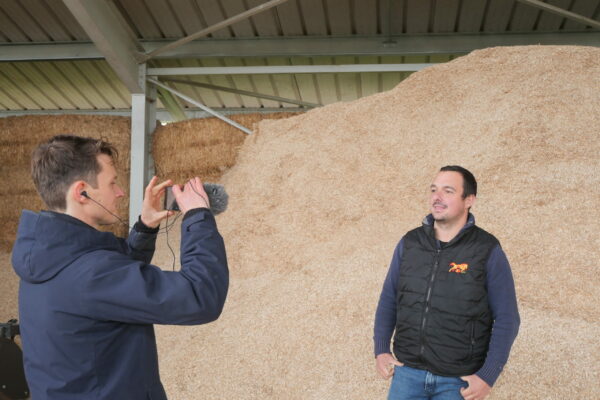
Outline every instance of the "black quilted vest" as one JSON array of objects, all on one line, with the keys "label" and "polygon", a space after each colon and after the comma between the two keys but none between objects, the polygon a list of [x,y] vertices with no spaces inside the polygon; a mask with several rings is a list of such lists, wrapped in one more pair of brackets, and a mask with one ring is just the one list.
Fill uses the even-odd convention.
[{"label": "black quilted vest", "polygon": [[438,249],[432,226],[425,225],[407,233],[405,237],[397,291],[397,313],[393,349],[397,359],[409,366],[445,376],[461,376],[473,374],[483,365],[489,345],[492,322],[485,285],[486,281],[486,263],[492,250],[498,243],[495,237],[474,225],[467,227],[442,249]]}]

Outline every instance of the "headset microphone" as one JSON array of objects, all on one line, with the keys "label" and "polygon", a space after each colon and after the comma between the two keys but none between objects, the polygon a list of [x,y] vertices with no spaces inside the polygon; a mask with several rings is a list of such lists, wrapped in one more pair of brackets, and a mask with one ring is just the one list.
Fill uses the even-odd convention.
[{"label": "headset microphone", "polygon": [[116,218],[123,224],[129,227],[129,224],[122,220],[120,217],[109,210],[107,208],[97,201],[93,199],[88,195],[86,191],[82,191],[81,193],[80,191],[80,195],[90,200],[98,205],[102,208],[107,212]]},{"label": "headset microphone", "polygon": [[[79,194],[95,203],[117,219],[121,223],[126,226],[131,230],[132,228],[128,223],[124,221],[117,215],[113,213],[100,203],[89,196],[86,191],[83,191]],[[170,225],[167,216],[166,227],[159,229],[159,233],[165,233],[167,236],[167,244],[173,256],[173,262],[172,267],[174,271],[175,265],[175,254],[169,243],[168,238],[168,232],[178,218],[181,214],[180,213]],[[226,206],[227,198],[225,198],[225,208]]]},{"label": "headset microphone", "polygon": [[[113,216],[118,219],[119,222],[126,226],[130,229],[132,228],[127,222],[123,221],[120,217],[109,210],[104,206],[100,203],[89,196],[86,191],[83,191],[79,194],[95,203],[102,208],[107,212]],[[175,218],[175,220],[169,225],[168,220],[167,218],[167,223],[165,227],[160,229],[158,233],[162,233],[163,229],[165,233],[168,232],[168,231],[179,217],[180,215]]]},{"label": "headset microphone", "polygon": [[[90,200],[98,205],[102,208],[107,212],[116,218],[121,223],[126,226],[130,229],[132,229],[127,222],[123,221],[119,216],[113,213],[97,201],[93,199],[88,195],[86,191],[81,191],[80,195]],[[165,233],[167,236],[167,244],[173,255],[173,271],[175,267],[175,254],[169,243],[168,238],[168,233],[169,229],[173,226],[175,222],[181,215],[180,213],[170,225],[167,217],[166,226],[160,229],[158,233]],[[219,201],[224,204],[218,205],[224,209],[225,209],[227,205],[227,199],[228,197],[226,193],[224,199],[221,193],[220,193]],[[222,212],[219,208],[218,212]],[[220,186],[219,184],[214,186]],[[222,191],[224,192],[224,188]]]}]

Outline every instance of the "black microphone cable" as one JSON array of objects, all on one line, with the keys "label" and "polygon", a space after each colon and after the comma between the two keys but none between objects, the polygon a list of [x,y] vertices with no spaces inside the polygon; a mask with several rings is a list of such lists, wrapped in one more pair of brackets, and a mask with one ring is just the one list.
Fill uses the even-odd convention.
[{"label": "black microphone cable", "polygon": [[[166,236],[166,242],[169,249],[172,255],[172,271],[175,271],[175,262],[176,260],[175,253],[170,244],[169,241],[168,233],[169,229],[167,229],[165,230]],[[168,223],[168,215],[167,213],[166,222],[166,228],[168,228],[170,227]],[[177,215],[176,220],[178,217]],[[171,226],[173,225],[172,223]]]},{"label": "black microphone cable", "polygon": [[[169,249],[172,255],[173,260],[172,263],[172,270],[175,271],[175,264],[176,258],[175,253],[169,242],[168,234],[169,230],[173,227],[177,220],[182,214],[181,213],[176,216],[174,220],[169,224],[168,214],[167,214],[165,226],[158,231],[157,234],[165,233],[166,237],[166,242]],[[101,207],[107,212],[113,216],[118,219],[118,221],[129,228],[130,230],[133,229],[129,224],[124,221],[117,215],[113,213],[100,203],[89,196],[86,191],[82,191],[81,195],[87,198],[97,204]],[[209,199],[201,194],[190,184],[190,186],[195,193],[204,200],[206,204],[206,208],[209,208]],[[215,210],[216,213],[222,212],[224,209],[222,210]],[[226,206],[226,199],[225,197],[225,208]],[[222,203],[220,207],[224,207]],[[221,203],[223,202],[221,199]]]},{"label": "black microphone cable", "polygon": [[[168,214],[167,214],[165,226],[164,228],[160,228],[157,234],[166,233],[166,239],[167,245],[172,255],[172,270],[175,271],[175,253],[171,246],[169,242],[168,236],[168,232],[176,222],[181,215],[181,213],[175,217],[175,218],[170,225],[168,219]],[[122,224],[126,225],[129,229],[133,228],[127,223],[120,218],[120,217],[113,213],[100,203],[89,196],[86,191],[82,191],[81,195],[92,201],[101,207],[110,214],[119,220]]]},{"label": "black microphone cable", "polygon": [[[126,226],[127,226],[130,230],[134,228],[128,224],[128,223],[124,221],[117,215],[113,213],[104,206],[99,202],[89,196],[86,191],[82,191],[80,194],[93,202],[101,207],[107,212],[113,216],[118,219],[119,222]],[[159,228],[158,234],[166,233],[168,229],[172,227],[180,216],[182,215],[180,213],[172,222],[169,226],[168,224],[168,220],[167,218],[166,226],[161,228]]]}]

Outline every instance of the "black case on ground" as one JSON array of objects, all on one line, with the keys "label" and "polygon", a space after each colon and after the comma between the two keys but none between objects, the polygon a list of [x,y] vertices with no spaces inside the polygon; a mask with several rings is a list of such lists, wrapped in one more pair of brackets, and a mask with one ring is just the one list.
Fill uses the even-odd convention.
[{"label": "black case on ground", "polygon": [[6,323],[0,323],[0,400],[8,399],[12,400],[25,399],[29,398],[29,389],[25,377],[23,363],[23,356],[20,347],[15,343],[14,338],[19,332],[19,326],[16,320],[11,320]]}]

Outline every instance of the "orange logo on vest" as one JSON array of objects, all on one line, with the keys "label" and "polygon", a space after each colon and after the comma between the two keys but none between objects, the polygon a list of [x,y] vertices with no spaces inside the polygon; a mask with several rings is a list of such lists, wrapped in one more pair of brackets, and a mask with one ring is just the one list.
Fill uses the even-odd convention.
[{"label": "orange logo on vest", "polygon": [[465,274],[468,268],[468,264],[457,264],[453,262],[449,264],[451,267],[448,272],[452,272],[460,274]]}]

